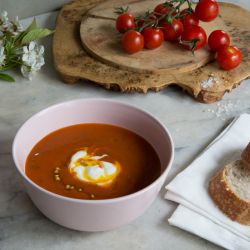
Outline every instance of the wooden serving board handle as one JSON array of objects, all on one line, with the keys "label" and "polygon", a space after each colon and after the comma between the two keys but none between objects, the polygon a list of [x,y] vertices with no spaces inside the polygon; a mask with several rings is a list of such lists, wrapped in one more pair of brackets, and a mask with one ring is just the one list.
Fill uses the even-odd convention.
[{"label": "wooden serving board handle", "polygon": [[[239,67],[230,71],[226,71],[220,70],[215,62],[211,62],[201,67],[190,70],[174,71],[168,71],[167,67],[165,72],[161,72],[150,69],[145,71],[134,69],[118,67],[96,57],[82,46],[79,31],[82,18],[86,18],[86,14],[88,10],[104,2],[103,0],[76,0],[64,6],[58,15],[55,35],[53,39],[53,50],[54,64],[56,69],[64,81],[68,83],[72,83],[80,79],[89,80],[108,89],[114,89],[126,92],[131,92],[136,91],[145,93],[149,90],[158,91],[172,84],[175,84],[181,87],[194,97],[198,101],[206,103],[211,103],[220,100],[226,92],[230,91],[242,81],[250,76],[250,56],[249,52],[250,42],[250,27],[248,23],[250,19],[250,12],[242,8],[232,4],[226,3],[220,3],[220,13],[222,17],[224,27],[229,33],[232,39],[232,44],[237,46],[243,51],[243,61]],[[232,14],[237,12],[237,16]]]}]

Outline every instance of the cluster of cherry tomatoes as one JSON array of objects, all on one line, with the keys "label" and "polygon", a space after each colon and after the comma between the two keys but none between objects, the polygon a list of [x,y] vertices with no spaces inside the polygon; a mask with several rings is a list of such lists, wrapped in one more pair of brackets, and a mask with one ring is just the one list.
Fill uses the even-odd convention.
[{"label": "cluster of cherry tomatoes", "polygon": [[[208,43],[211,51],[216,53],[216,59],[220,67],[226,70],[232,69],[236,67],[241,63],[242,57],[241,51],[236,46],[230,46],[230,38],[228,34],[221,30],[216,30],[211,33],[208,39],[205,31],[199,24],[200,21],[209,22],[215,19],[219,14],[219,6],[216,0],[200,0],[193,10],[191,0],[169,0],[164,3],[157,5],[152,12],[146,12],[143,16],[135,17],[130,13],[129,14],[128,9],[119,8],[117,12],[119,15],[116,20],[116,29],[121,33],[123,33],[122,40],[122,46],[125,51],[130,54],[138,52],[144,48],[149,49],[155,49],[161,46],[164,41],[181,44],[183,48],[193,51],[203,48]],[[188,3],[188,8],[181,10],[181,6],[185,3]]]}]

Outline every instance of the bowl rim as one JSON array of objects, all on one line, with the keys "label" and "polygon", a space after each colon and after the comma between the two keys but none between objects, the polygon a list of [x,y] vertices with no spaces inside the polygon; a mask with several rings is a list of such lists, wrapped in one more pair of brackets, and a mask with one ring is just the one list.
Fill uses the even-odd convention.
[{"label": "bowl rim", "polygon": [[[55,198],[61,199],[65,201],[86,204],[101,204],[105,203],[107,204],[119,202],[134,198],[144,193],[153,187],[158,184],[158,183],[167,173],[170,169],[173,163],[174,157],[174,145],[173,140],[169,131],[165,125],[157,118],[147,111],[130,104],[120,101],[103,98],[78,98],[48,106],[48,107],[41,110],[37,112],[24,122],[17,132],[14,138],[12,145],[12,157],[14,161],[16,168],[21,175],[30,185],[44,193]],[[54,193],[40,186],[31,180],[18,166],[16,155],[17,155],[16,150],[16,146],[19,135],[24,127],[30,122],[37,117],[49,111],[65,105],[70,105],[78,102],[104,102],[119,105],[125,106],[131,109],[135,109],[137,111],[142,113],[151,119],[153,119],[164,131],[168,137],[170,144],[170,158],[168,163],[165,169],[157,179],[152,182],[152,183],[136,192],[123,196],[109,199],[89,200],[73,198]]]}]

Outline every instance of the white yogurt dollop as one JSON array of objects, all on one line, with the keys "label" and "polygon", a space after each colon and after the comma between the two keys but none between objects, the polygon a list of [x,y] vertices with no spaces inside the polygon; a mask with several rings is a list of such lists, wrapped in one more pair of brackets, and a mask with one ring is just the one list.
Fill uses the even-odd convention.
[{"label": "white yogurt dollop", "polygon": [[120,171],[120,164],[116,161],[114,161],[114,163],[106,161],[102,161],[101,159],[107,156],[106,154],[101,156],[95,155],[92,154],[87,152],[87,150],[81,150],[77,152],[71,157],[71,159],[69,165],[69,169],[70,173],[80,180],[98,185],[102,185],[101,186],[110,184],[116,178]]}]

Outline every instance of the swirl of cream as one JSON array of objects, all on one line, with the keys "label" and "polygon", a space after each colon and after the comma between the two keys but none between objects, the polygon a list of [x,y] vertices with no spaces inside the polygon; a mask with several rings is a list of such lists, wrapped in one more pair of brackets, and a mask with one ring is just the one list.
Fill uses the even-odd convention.
[{"label": "swirl of cream", "polygon": [[87,149],[81,150],[76,152],[71,158],[68,168],[70,173],[80,180],[86,182],[101,186],[107,185],[112,183],[119,173],[121,168],[120,169],[120,164],[116,161],[111,162],[100,160],[109,155],[104,154],[100,156],[94,155],[92,153],[88,153]]}]

